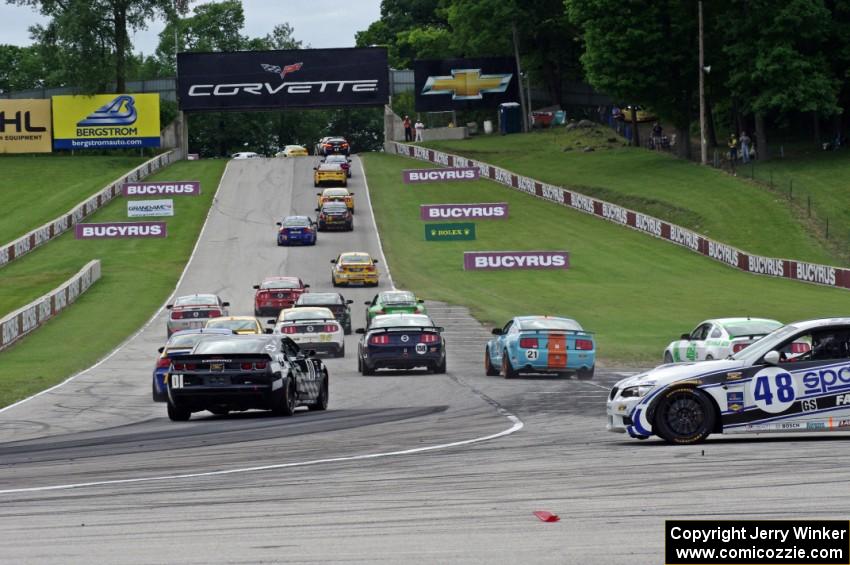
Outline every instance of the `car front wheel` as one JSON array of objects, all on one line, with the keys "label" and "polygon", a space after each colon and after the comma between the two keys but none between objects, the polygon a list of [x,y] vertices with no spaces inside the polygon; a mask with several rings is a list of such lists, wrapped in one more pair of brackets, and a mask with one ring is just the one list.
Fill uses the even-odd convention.
[{"label": "car front wheel", "polygon": [[655,426],[657,434],[669,443],[682,444],[691,444],[703,441],[714,429],[716,418],[716,411],[713,404],[706,394],[699,390],[689,387],[679,387],[670,389],[661,394],[655,412]]}]

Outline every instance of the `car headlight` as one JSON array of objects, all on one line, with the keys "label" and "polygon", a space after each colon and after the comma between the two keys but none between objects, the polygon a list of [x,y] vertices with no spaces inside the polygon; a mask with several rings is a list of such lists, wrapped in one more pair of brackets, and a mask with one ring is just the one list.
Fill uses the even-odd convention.
[{"label": "car headlight", "polygon": [[621,394],[621,398],[639,398],[644,396],[650,392],[655,386],[655,383],[651,383],[628,387],[622,390]]}]

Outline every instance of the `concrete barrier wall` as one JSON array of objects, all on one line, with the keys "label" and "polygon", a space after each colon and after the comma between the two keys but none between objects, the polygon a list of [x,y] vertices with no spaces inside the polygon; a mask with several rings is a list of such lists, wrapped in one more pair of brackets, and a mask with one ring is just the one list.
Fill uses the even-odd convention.
[{"label": "concrete barrier wall", "polygon": [[59,236],[105,205],[115,197],[121,194],[121,186],[126,182],[134,182],[145,178],[155,172],[180,158],[179,149],[161,154],[146,162],[111,183],[61,216],[35,229],[15,240],[0,246],[0,268]]},{"label": "concrete barrier wall", "polygon": [[75,301],[83,293],[101,276],[101,264],[99,260],[92,260],[83,269],[62,285],[25,306],[7,315],[0,319],[0,351],[9,347],[25,336],[34,331],[53,318]]},{"label": "concrete barrier wall", "polygon": [[775,277],[839,288],[850,289],[850,269],[780,258],[760,256],[736,248],[674,224],[573,191],[525,177],[487,163],[418,146],[388,141],[385,146],[387,152],[425,161],[448,167],[475,167],[479,169],[481,176],[517,190],[562,206],[568,207],[675,244],[729,266],[748,273]]}]

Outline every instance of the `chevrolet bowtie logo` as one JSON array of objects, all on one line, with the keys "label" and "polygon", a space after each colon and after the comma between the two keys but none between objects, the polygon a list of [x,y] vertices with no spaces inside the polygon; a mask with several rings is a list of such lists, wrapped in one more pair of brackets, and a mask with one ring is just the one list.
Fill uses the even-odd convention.
[{"label": "chevrolet bowtie logo", "polygon": [[483,93],[505,93],[513,74],[500,74],[482,75],[480,69],[458,69],[451,71],[451,76],[429,76],[422,91],[423,95],[451,94],[453,100],[481,100]]}]

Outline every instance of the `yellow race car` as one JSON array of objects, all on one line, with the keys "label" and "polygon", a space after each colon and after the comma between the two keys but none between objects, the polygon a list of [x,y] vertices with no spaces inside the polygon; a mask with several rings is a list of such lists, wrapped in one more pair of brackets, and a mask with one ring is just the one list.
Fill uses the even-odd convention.
[{"label": "yellow race car", "polygon": [[337,184],[343,187],[347,187],[347,173],[337,164],[328,164],[324,163],[314,167],[314,186],[318,187],[324,184]]},{"label": "yellow race car", "polygon": [[295,157],[308,156],[308,152],[306,148],[302,146],[298,145],[287,145],[280,152],[276,153],[275,157]]},{"label": "yellow race car", "polygon": [[344,202],[351,213],[354,214],[354,193],[350,192],[345,188],[328,188],[317,194],[318,198],[318,203],[317,208],[321,209],[325,203],[332,202]]},{"label": "yellow race car", "polygon": [[247,316],[228,316],[210,319],[206,324],[205,328],[217,328],[228,329],[234,331],[238,334],[262,334],[266,333],[263,327],[255,317]]},{"label": "yellow race car", "polygon": [[365,252],[346,252],[340,254],[336,259],[330,260],[334,266],[331,271],[332,282],[334,287],[341,286],[347,286],[351,284],[362,284],[365,286],[377,286],[379,282],[379,275],[376,265],[378,261]]}]

